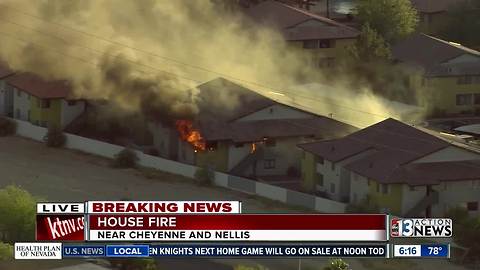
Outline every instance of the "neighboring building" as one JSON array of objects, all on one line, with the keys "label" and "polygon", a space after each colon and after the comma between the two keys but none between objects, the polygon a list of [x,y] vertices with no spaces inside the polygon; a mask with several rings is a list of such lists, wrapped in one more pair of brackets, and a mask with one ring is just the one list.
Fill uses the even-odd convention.
[{"label": "neighboring building", "polygon": [[422,100],[423,105],[426,106],[431,113],[437,116],[466,113],[467,114],[475,113],[480,107],[480,100],[475,101],[475,97],[479,98],[480,90],[480,79],[479,75],[480,56],[480,52],[463,46],[459,44],[442,40],[425,34],[415,34],[392,47],[392,52],[395,60],[408,67],[413,71],[408,79],[408,86],[416,92]]},{"label": "neighboring building", "polygon": [[329,118],[314,115],[299,109],[278,103],[255,92],[224,79],[219,78],[198,86],[198,100],[199,111],[193,121],[181,120],[176,122],[176,129],[157,123],[151,125],[151,130],[154,135],[154,143],[161,156],[196,165],[203,166],[237,175],[249,177],[299,175],[301,151],[295,146],[299,143],[321,138],[326,139],[345,135],[357,129]]},{"label": "neighboring building", "polygon": [[13,88],[7,84],[6,83],[6,79],[14,74],[14,72],[9,69],[6,65],[2,64],[0,64],[0,116],[5,116],[12,117],[13,115]]},{"label": "neighboring building", "polygon": [[464,206],[473,214],[480,214],[478,207],[480,200],[480,154],[451,143],[394,119],[388,119],[339,139],[321,141],[298,145],[305,151],[302,161],[302,173],[304,185],[310,189],[320,191],[330,198],[354,204],[367,200],[378,205],[384,212],[405,216],[443,215],[450,207]]},{"label": "neighboring building", "polygon": [[411,0],[413,5],[417,10],[419,14],[419,25],[418,27],[419,31],[432,34],[436,32],[447,23],[447,11],[459,4],[467,1],[465,0]]},{"label": "neighboring building", "polygon": [[345,53],[346,48],[354,43],[359,35],[359,31],[353,28],[313,13],[275,1],[268,0],[250,8],[245,12],[256,22],[267,25],[279,30],[290,44],[296,48],[302,48],[310,51],[312,55],[310,64],[316,67],[329,67],[335,65],[335,59],[340,55]]},{"label": "neighboring building", "polygon": [[71,94],[71,87],[67,81],[47,81],[34,74],[28,73],[21,73],[12,76],[6,79],[6,83],[13,89],[13,117],[24,121],[28,121],[35,125],[46,127],[53,125],[63,128],[84,112],[86,106],[85,101],[73,98]]}]

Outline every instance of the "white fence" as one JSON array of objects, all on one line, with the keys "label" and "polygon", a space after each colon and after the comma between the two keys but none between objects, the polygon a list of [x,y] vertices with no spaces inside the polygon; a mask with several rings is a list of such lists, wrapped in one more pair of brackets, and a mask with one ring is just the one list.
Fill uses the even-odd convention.
[{"label": "white fence", "polygon": [[[226,188],[256,195],[288,204],[300,206],[321,212],[336,213],[340,213],[345,212],[345,204],[335,201],[271,185],[219,172],[214,172],[214,184]],[[66,134],[67,139],[65,148],[72,149],[108,158],[113,158],[119,152],[124,149],[123,147],[71,134]],[[196,171],[198,167],[166,159],[145,154],[137,150],[136,152],[139,159],[138,164],[141,166],[179,175],[193,179]],[[42,141],[47,132],[46,128],[36,126],[27,122],[11,119],[17,122],[17,135],[38,141]]]}]

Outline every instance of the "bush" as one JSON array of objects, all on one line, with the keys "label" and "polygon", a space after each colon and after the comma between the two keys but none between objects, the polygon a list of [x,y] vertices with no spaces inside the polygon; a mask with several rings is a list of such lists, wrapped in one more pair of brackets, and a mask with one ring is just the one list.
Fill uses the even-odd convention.
[{"label": "bush", "polygon": [[116,154],[114,159],[113,162],[113,167],[118,168],[132,168],[136,166],[138,159],[136,153],[132,150],[128,148],[125,148],[117,154]]},{"label": "bush", "polygon": [[66,141],[66,137],[60,128],[55,125],[51,125],[48,129],[48,131],[44,139],[47,146],[50,147],[62,147],[64,146]]},{"label": "bush", "polygon": [[15,186],[11,185],[0,190],[0,228],[6,231],[7,239],[9,242],[20,241],[32,241],[34,238],[36,207],[36,199],[27,191]]},{"label": "bush", "polygon": [[12,260],[13,258],[13,246],[9,244],[0,242],[0,261]]},{"label": "bush", "polygon": [[211,185],[213,184],[214,176],[212,172],[212,171],[207,168],[203,167],[196,169],[196,171],[194,177],[198,182],[199,184],[204,185]]},{"label": "bush", "polygon": [[269,269],[261,265],[258,264],[254,266],[238,265],[237,264],[234,268],[234,270],[267,270]]},{"label": "bush", "polygon": [[0,136],[6,136],[13,135],[16,133],[16,129],[17,125],[14,121],[4,117],[0,117]]},{"label": "bush", "polygon": [[348,264],[344,261],[341,259],[334,259],[330,261],[329,265],[324,268],[324,270],[349,270],[349,264]]}]

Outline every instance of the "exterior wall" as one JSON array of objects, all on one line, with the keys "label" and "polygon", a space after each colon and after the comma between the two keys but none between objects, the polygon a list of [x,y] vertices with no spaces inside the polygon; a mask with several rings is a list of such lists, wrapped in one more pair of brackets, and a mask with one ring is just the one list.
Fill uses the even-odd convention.
[{"label": "exterior wall", "polygon": [[14,105],[13,118],[25,121],[29,121],[29,114],[31,115],[30,109],[31,107],[31,100],[33,97],[27,93],[18,89],[14,88]]},{"label": "exterior wall", "polygon": [[434,162],[455,161],[476,160],[480,159],[480,155],[458,147],[454,146],[449,146],[446,148],[416,160],[411,163],[425,163]]},{"label": "exterior wall", "polygon": [[320,177],[316,170],[316,168],[317,158],[311,153],[303,151],[303,155],[301,161],[302,187],[307,190],[309,191],[313,191],[316,189],[316,185],[319,184]]},{"label": "exterior wall", "polygon": [[64,128],[79,116],[85,111],[85,102],[83,101],[76,101],[75,105],[69,105],[67,101],[62,99],[61,102],[61,127]]},{"label": "exterior wall", "polygon": [[369,180],[369,192],[370,198],[374,201],[379,205],[382,212],[394,214],[399,215],[402,213],[402,207],[403,191],[404,189],[402,184],[386,184],[387,190],[385,194],[382,189],[382,184],[379,183],[373,180]]},{"label": "exterior wall", "polygon": [[[285,175],[287,174],[287,169],[292,166],[300,170],[300,160],[302,155],[302,151],[296,147],[299,142],[300,144],[300,139],[297,137],[293,138],[276,138],[275,146],[268,146],[261,144],[257,144],[257,147],[263,147],[263,157],[257,160],[255,172],[257,176]],[[267,164],[269,160],[273,160],[274,166],[273,168],[268,168]],[[253,172],[253,163],[247,170],[247,172]]]},{"label": "exterior wall", "polygon": [[13,88],[9,85],[3,80],[0,80],[0,115],[11,116],[9,117],[13,116]]},{"label": "exterior wall", "polygon": [[[176,132],[171,128],[167,127],[158,122],[152,122],[148,124],[149,131],[152,133],[153,139],[153,144],[155,148],[158,152],[159,156],[176,160],[177,156],[173,157],[171,151],[170,151],[173,138],[171,135],[172,132]],[[177,154],[178,150],[173,153]]]},{"label": "exterior wall", "polygon": [[229,171],[235,167],[240,162],[249,155],[252,149],[252,145],[248,143],[246,143],[241,146],[238,147],[234,145],[230,145],[228,148],[228,163],[227,170]]},{"label": "exterior wall", "polygon": [[352,171],[351,177],[352,175],[351,179],[350,200],[351,203],[358,203],[365,199],[369,193],[368,179],[365,177],[360,175],[353,172]]},{"label": "exterior wall", "polygon": [[328,194],[331,199],[335,200],[340,201],[341,197],[340,190],[340,175],[341,167],[334,163],[328,160],[323,159],[323,163],[318,161],[316,164],[316,172],[321,175],[320,178],[324,177],[323,178],[323,185],[317,185],[317,190],[322,191]]},{"label": "exterior wall", "polygon": [[207,150],[196,153],[196,165],[200,167],[207,167],[212,169],[216,171],[226,172],[228,167],[229,159],[229,144],[226,142],[218,142],[217,148],[214,150]]},{"label": "exterior wall", "polygon": [[178,146],[178,161],[189,164],[195,164],[196,160],[196,154],[191,144],[182,140],[177,136]]},{"label": "exterior wall", "polygon": [[[433,187],[433,189],[439,193],[439,203],[432,210],[432,214],[442,216],[449,208],[458,207],[466,207],[467,202],[480,202],[480,179],[471,181],[445,182],[439,185]],[[471,212],[472,215],[480,216],[480,211]]]},{"label": "exterior wall", "polygon": [[30,102],[31,114],[30,118],[30,122],[36,125],[47,127],[50,125],[55,125],[62,128],[61,118],[62,113],[62,99],[50,99],[50,108],[41,108],[42,99],[32,96],[31,95]]},{"label": "exterior wall", "polygon": [[426,186],[419,186],[411,187],[405,184],[401,186],[403,190],[403,195],[401,207],[402,209],[401,214],[405,214],[406,213],[414,207],[426,196]]},{"label": "exterior wall", "polygon": [[243,117],[236,120],[237,121],[249,121],[262,120],[283,119],[301,119],[313,117],[309,114],[283,105],[276,104]]},{"label": "exterior wall", "polygon": [[342,55],[346,53],[348,47],[354,45],[356,38],[350,39],[338,39],[334,40],[333,45],[329,48],[305,49],[303,49],[303,41],[290,41],[289,44],[293,47],[298,49],[302,49],[306,52],[311,53],[311,65],[315,67],[329,67],[328,59],[332,59],[334,66],[335,64],[335,59]]},{"label": "exterior wall", "polygon": [[[428,106],[431,111],[435,111],[441,114],[473,113],[480,109],[480,102],[475,105],[475,94],[480,94],[480,84],[474,80],[471,84],[458,84],[457,80],[460,77],[437,77],[426,80],[421,90],[425,95],[425,105]],[[467,105],[457,105],[457,94],[468,94],[472,95],[471,100],[471,104]]]}]

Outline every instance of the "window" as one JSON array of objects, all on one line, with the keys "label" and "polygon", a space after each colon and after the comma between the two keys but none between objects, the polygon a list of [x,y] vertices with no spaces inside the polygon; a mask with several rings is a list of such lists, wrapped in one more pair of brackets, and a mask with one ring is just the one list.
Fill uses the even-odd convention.
[{"label": "window", "polygon": [[334,171],[335,169],[335,163],[333,162],[331,162],[331,170]]},{"label": "window", "polygon": [[218,142],[216,141],[207,141],[206,146],[206,148],[210,151],[215,151],[218,147]]},{"label": "window", "polygon": [[21,97],[21,95],[22,93],[20,89],[17,89],[17,96],[20,97]]},{"label": "window", "polygon": [[46,121],[41,121],[40,124],[40,126],[45,127],[49,126],[48,125],[48,122]]},{"label": "window", "polygon": [[468,202],[467,205],[467,210],[470,211],[478,211],[478,202]]},{"label": "window", "polygon": [[270,108],[269,111],[270,114],[273,114],[274,109],[272,108]]},{"label": "window", "polygon": [[324,186],[324,181],[323,174],[318,174],[317,182],[317,186],[318,185],[322,187]]},{"label": "window", "polygon": [[480,105],[480,94],[474,94],[474,104],[476,105]]},{"label": "window", "polygon": [[326,39],[323,39],[319,40],[307,40],[303,41],[303,48],[308,49],[328,48],[334,47],[334,41],[332,40]]},{"label": "window", "polygon": [[75,106],[77,102],[74,100],[71,100],[67,101],[68,106]]},{"label": "window", "polygon": [[41,108],[50,108],[50,100],[46,99],[42,100],[41,101]]},{"label": "window", "polygon": [[458,106],[467,105],[471,105],[472,103],[472,94],[457,94],[456,97],[456,105]]},{"label": "window", "polygon": [[16,109],[15,118],[20,119],[21,113],[20,109]]},{"label": "window", "polygon": [[415,186],[411,186],[409,187],[410,191],[413,191],[411,192],[415,191]]},{"label": "window", "polygon": [[381,192],[384,194],[388,194],[388,185],[386,184],[382,184],[381,187]]},{"label": "window", "polygon": [[264,162],[264,169],[274,169],[275,167],[275,159],[265,159]]},{"label": "window", "polygon": [[235,147],[238,148],[240,148],[244,146],[244,144],[242,143],[235,143]]},{"label": "window", "polygon": [[464,76],[458,77],[457,82],[457,84],[472,84],[473,80],[473,77],[468,75]]},{"label": "window", "polygon": [[330,186],[330,191],[331,193],[335,193],[335,188],[336,188],[334,183],[331,183]]}]

